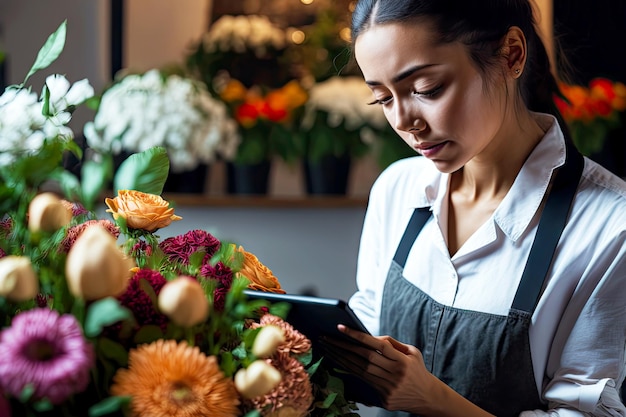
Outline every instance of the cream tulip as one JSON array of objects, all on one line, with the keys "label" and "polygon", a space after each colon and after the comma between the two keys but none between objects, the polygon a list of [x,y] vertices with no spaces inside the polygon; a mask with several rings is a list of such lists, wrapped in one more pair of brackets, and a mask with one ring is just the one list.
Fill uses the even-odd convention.
[{"label": "cream tulip", "polygon": [[131,270],[134,266],[134,262],[125,255],[118,246],[115,238],[102,226],[95,224],[86,228],[78,237],[68,253],[66,264],[66,277],[70,291],[74,296],[89,300],[95,300],[111,296],[118,296],[126,290],[131,274]]},{"label": "cream tulip", "polygon": [[161,290],[158,297],[158,304],[159,310],[174,322],[180,326],[189,327],[199,324],[207,320],[209,312],[209,303],[205,293],[198,281],[191,277],[185,276],[181,276],[165,284]]},{"label": "cream tulip", "polygon": [[28,227],[31,232],[36,232],[40,231],[49,232],[53,232],[68,224],[71,220],[72,216],[71,208],[66,204],[56,195],[50,192],[44,192],[34,197],[29,204],[28,213]]},{"label": "cream tulip", "polygon": [[252,353],[257,357],[261,358],[265,358],[269,357],[275,353],[279,345],[286,340],[283,330],[277,326],[273,325],[266,325],[261,328],[254,341],[252,349]]},{"label": "cream tulip", "polygon": [[275,367],[263,360],[256,360],[250,364],[247,368],[240,369],[235,375],[234,382],[237,389],[243,398],[250,399],[265,395],[272,391],[282,380],[282,375]]},{"label": "cream tulip", "polygon": [[0,259],[0,295],[14,301],[18,302],[33,299],[37,294],[39,290],[39,282],[31,263],[30,259],[26,257],[9,255]]}]

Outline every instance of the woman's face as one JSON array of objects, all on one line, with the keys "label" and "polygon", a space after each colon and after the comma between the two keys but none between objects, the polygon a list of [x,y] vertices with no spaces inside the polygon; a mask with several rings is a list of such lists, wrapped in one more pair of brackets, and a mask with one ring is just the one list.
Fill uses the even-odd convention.
[{"label": "woman's face", "polygon": [[497,144],[505,135],[502,130],[507,100],[503,77],[494,77],[502,86],[486,86],[483,78],[471,60],[464,45],[459,42],[444,44],[435,44],[427,25],[413,23],[378,24],[360,34],[355,43],[355,55],[366,82],[373,92],[375,105],[381,105],[390,124],[408,145],[435,163],[441,172],[454,172],[478,155],[489,154],[488,149],[498,148]]}]

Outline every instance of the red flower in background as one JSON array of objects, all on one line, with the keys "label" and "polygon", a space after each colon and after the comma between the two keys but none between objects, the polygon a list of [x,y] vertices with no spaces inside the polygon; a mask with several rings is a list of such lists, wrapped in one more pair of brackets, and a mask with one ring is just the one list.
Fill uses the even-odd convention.
[{"label": "red flower in background", "polygon": [[573,141],[583,154],[589,155],[600,150],[608,133],[621,125],[620,115],[626,108],[626,86],[622,83],[599,77],[591,80],[588,86],[574,85],[561,83],[560,88],[562,95],[553,97],[555,104],[567,123],[571,132]]}]

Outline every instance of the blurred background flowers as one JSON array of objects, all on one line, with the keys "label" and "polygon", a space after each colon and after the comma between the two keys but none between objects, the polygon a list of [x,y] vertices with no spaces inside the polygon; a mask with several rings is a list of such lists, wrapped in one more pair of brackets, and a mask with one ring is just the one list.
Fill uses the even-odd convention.
[{"label": "blurred background flowers", "polygon": [[602,150],[604,144],[608,136],[614,131],[620,128],[623,124],[624,110],[626,110],[626,85],[602,77],[598,77],[591,80],[588,85],[573,85],[561,83],[560,87],[563,97],[555,97],[555,103],[569,126],[573,141],[582,154],[590,156]]}]

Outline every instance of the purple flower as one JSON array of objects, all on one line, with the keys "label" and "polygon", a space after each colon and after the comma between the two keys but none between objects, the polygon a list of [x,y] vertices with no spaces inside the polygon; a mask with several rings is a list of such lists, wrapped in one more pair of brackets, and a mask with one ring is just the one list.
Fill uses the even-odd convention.
[{"label": "purple flower", "polygon": [[27,385],[32,385],[34,392],[32,398],[36,400],[46,398],[54,404],[60,404],[74,394],[85,390],[89,383],[90,368],[94,365],[94,348],[84,339],[80,325],[72,315],[59,315],[56,311],[43,308],[36,309],[25,311],[14,317],[10,327],[0,332],[0,388],[9,395],[19,396]]}]

